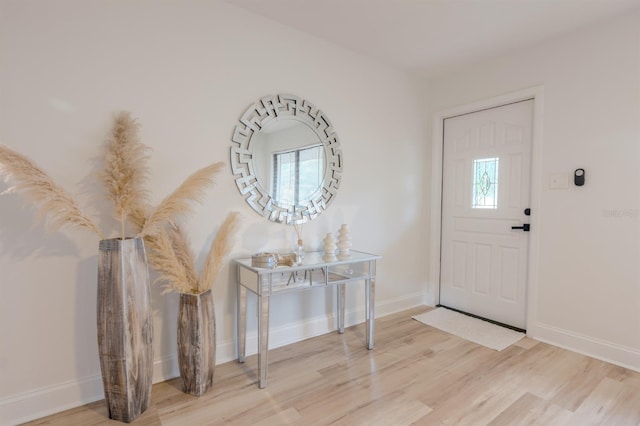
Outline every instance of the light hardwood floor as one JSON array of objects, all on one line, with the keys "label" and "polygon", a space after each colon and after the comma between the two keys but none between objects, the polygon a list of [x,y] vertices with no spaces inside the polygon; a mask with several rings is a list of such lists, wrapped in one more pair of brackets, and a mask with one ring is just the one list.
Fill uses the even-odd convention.
[{"label": "light hardwood floor", "polygon": [[[546,425],[640,425],[640,374],[629,370],[526,338],[501,352],[497,352],[440,331],[411,319],[412,315],[430,310],[424,306],[376,319],[375,350],[369,351],[364,348],[364,325],[348,328],[344,335],[331,333],[270,351],[268,388],[260,390],[257,386],[256,356],[248,357],[245,364],[230,362],[216,367],[214,388],[199,399],[180,392],[179,378],[153,386],[151,407],[132,424],[137,425],[328,425]],[[57,425],[74,426],[123,424],[108,420],[104,402],[100,401],[29,423],[33,425]]]}]

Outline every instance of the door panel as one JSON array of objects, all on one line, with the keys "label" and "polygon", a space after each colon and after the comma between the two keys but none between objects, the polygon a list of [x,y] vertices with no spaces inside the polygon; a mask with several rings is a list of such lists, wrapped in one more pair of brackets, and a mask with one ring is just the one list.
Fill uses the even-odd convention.
[{"label": "door panel", "polygon": [[528,254],[528,233],[510,228],[529,222],[523,210],[529,206],[533,100],[529,100],[447,119],[444,123],[442,225],[440,304],[521,328],[525,328],[526,308],[526,277]]}]

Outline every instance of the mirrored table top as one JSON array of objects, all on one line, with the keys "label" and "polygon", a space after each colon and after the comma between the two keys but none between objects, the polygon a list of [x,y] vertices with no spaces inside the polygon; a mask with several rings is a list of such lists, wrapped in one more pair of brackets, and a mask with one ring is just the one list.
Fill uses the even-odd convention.
[{"label": "mirrored table top", "polygon": [[283,271],[288,270],[292,271],[299,270],[318,268],[325,266],[329,266],[379,260],[382,256],[353,250],[350,250],[349,258],[339,259],[334,261],[326,262],[323,258],[324,253],[322,251],[312,252],[305,252],[301,263],[295,264],[292,266],[279,266],[272,268],[265,268],[252,266],[252,257],[247,257],[233,259],[233,261],[243,267],[262,274],[269,273],[276,271]]}]

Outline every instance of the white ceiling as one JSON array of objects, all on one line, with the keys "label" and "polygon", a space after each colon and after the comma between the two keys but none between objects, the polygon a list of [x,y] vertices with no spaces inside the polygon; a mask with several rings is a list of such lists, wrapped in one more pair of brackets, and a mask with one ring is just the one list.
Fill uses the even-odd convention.
[{"label": "white ceiling", "polygon": [[433,76],[558,36],[588,25],[640,9],[640,0],[226,0],[228,3],[371,57],[398,68],[424,76]]}]

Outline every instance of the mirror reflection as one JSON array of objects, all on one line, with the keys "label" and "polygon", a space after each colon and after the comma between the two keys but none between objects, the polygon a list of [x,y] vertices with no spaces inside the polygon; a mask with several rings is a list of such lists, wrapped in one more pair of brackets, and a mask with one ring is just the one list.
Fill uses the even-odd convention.
[{"label": "mirror reflection", "polygon": [[289,117],[284,118],[277,118],[263,126],[260,132],[253,135],[249,148],[253,158],[256,177],[263,188],[272,198],[274,204],[285,209],[289,206],[303,207],[314,199],[321,190],[326,168],[326,160],[323,146],[319,136],[307,124]]}]

